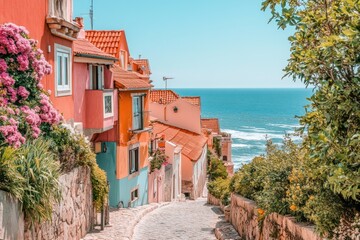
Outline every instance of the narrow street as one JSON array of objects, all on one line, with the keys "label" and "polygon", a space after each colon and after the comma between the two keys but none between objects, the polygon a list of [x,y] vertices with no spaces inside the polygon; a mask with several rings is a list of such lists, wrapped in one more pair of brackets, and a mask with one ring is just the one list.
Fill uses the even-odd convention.
[{"label": "narrow street", "polygon": [[135,240],[175,240],[179,239],[194,240],[207,240],[216,239],[214,233],[214,229],[217,222],[220,221],[221,212],[218,207],[206,204],[206,198],[200,198],[194,201],[188,200],[181,202],[175,202],[161,208],[159,208],[148,214],[139,222],[135,228],[133,238]]}]

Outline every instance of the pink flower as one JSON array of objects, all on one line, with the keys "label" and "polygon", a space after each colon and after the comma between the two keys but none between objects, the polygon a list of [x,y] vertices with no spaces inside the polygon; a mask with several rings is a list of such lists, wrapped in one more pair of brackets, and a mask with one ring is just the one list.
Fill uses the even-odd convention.
[{"label": "pink flower", "polygon": [[17,93],[15,89],[11,87],[7,87],[7,92],[10,97],[10,101],[13,103],[16,102],[17,98]]},{"label": "pink flower", "polygon": [[10,86],[14,84],[15,82],[15,80],[6,72],[2,72],[4,73],[0,73],[0,79],[1,83],[5,86]]},{"label": "pink flower", "polygon": [[24,54],[20,55],[17,58],[17,60],[19,64],[18,70],[21,71],[25,71],[29,69],[29,62],[28,57]]},{"label": "pink flower", "polygon": [[39,83],[38,82],[37,87],[42,90],[43,88],[43,84]]},{"label": "pink flower", "polygon": [[4,59],[0,59],[0,72],[6,72],[8,67],[6,61]]},{"label": "pink flower", "polygon": [[25,87],[21,86],[20,85],[18,89],[17,92],[18,90],[18,95],[22,97],[23,99],[27,99],[30,93]]}]

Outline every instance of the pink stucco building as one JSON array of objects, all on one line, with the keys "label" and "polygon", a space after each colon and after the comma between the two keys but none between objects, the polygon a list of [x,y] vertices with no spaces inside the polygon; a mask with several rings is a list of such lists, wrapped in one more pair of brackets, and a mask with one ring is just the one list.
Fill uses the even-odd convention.
[{"label": "pink stucco building", "polygon": [[181,158],[180,174],[179,183],[181,182],[181,192],[192,199],[195,199],[201,196],[206,180],[206,168],[207,138],[203,135],[201,125],[201,110],[200,97],[181,97],[172,90],[152,90],[150,94],[151,101],[150,106],[151,116],[156,120],[153,124],[153,134],[158,135],[163,135],[166,141],[182,149],[180,154]]}]

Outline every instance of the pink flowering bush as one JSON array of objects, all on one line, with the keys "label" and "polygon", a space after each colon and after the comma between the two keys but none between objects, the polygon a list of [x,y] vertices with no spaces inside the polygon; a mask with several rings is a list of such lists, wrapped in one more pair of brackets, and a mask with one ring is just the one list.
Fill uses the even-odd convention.
[{"label": "pink flowering bush", "polygon": [[0,140],[11,146],[17,148],[24,144],[27,139],[36,139],[42,134],[40,133],[49,131],[54,124],[59,124],[62,119],[61,115],[57,111],[51,104],[48,94],[44,89],[40,81],[43,76],[50,74],[52,68],[45,59],[41,50],[37,49],[35,40],[29,39],[27,30],[12,23],[0,25],[0,111],[1,115],[0,120]]}]

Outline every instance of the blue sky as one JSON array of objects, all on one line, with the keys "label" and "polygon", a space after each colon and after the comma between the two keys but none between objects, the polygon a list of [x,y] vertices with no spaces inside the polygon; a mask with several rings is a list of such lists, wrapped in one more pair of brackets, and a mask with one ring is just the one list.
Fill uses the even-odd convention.
[{"label": "blue sky", "polygon": [[[175,78],[168,81],[168,87],[173,88],[284,88],[305,87],[301,82],[294,82],[289,79],[281,79],[283,75],[282,70],[285,66],[289,55],[289,45],[287,37],[291,34],[290,30],[278,30],[274,23],[267,24],[270,14],[260,11],[262,0],[139,0],[135,1],[127,0],[94,0],[94,30],[112,30],[125,29],[131,56],[136,58],[141,54],[142,58],[149,59],[152,72],[151,78],[154,82],[155,87],[164,87],[163,76],[170,76]],[[74,0],[74,16],[83,16],[85,21],[85,28],[90,29],[89,13],[90,0]]]}]

